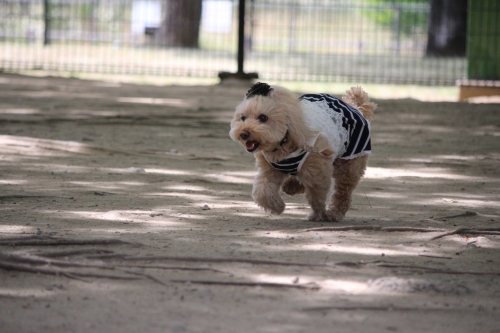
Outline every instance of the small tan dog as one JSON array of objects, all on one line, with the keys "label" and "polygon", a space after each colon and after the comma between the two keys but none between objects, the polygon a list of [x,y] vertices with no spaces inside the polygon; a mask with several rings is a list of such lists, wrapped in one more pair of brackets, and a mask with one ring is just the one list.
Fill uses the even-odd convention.
[{"label": "small tan dog", "polygon": [[[368,155],[371,151],[370,124],[376,104],[370,102],[367,94],[359,87],[349,89],[341,99],[325,94],[307,94],[298,98],[285,88],[257,82],[248,92],[245,98],[237,107],[231,124],[230,137],[244,146],[247,151],[255,155],[258,173],[254,181],[252,195],[255,202],[267,211],[276,214],[284,212],[285,204],[279,193],[279,189],[290,195],[304,193],[312,209],[307,218],[312,221],[341,221],[350,207],[352,193],[366,169]],[[333,178],[334,184],[334,191],[331,198],[327,198]]]}]

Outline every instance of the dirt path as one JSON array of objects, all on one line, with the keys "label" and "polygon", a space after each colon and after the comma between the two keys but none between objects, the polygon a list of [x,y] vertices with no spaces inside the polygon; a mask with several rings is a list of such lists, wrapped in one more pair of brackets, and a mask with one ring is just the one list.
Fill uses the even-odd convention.
[{"label": "dirt path", "polygon": [[308,208],[304,197],[286,197],[287,208],[283,216],[269,216],[257,208],[250,198],[254,159],[228,137],[229,123],[234,107],[248,87],[154,87],[52,78],[33,78],[2,74],[0,80],[0,332],[257,332],[500,332],[500,193],[500,106],[491,104],[426,103],[409,100],[380,100],[374,123],[373,153],[367,174],[354,194],[354,206],[343,223],[319,224],[304,220]]}]

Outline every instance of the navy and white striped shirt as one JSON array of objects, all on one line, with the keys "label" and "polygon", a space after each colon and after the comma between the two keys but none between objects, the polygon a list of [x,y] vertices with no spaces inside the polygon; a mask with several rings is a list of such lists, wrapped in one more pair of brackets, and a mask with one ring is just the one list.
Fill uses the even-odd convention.
[{"label": "navy and white striped shirt", "polygon": [[275,163],[271,162],[270,163],[274,168],[284,173],[292,175],[296,175],[309,154],[309,151],[300,148],[288,156],[287,158]]},{"label": "navy and white striped shirt", "polygon": [[[338,158],[345,159],[351,159],[371,153],[370,123],[365,119],[360,111],[338,98],[334,96],[326,94],[307,94],[300,97],[302,107],[303,107],[305,120],[311,128],[326,136],[334,152],[334,160]],[[274,168],[288,174],[295,175],[299,172],[302,165],[309,154],[310,153],[301,147],[283,160],[274,163],[270,163]],[[313,146],[315,141],[308,144]]]},{"label": "navy and white striped shirt", "polygon": [[369,154],[371,150],[370,125],[359,110],[340,99],[334,96],[326,94],[307,94],[300,97],[300,99],[312,102],[315,104],[326,104],[331,111],[332,111],[336,114],[330,113],[332,120],[335,124],[335,114],[340,115],[342,121],[341,126],[348,132],[347,140],[344,141],[345,150],[340,158],[347,159],[353,158],[362,155]]}]

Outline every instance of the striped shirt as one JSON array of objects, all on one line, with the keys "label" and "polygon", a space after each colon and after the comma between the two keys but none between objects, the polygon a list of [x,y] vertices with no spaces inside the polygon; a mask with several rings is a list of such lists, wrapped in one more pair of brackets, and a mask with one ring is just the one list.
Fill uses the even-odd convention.
[{"label": "striped shirt", "polygon": [[[334,153],[334,160],[338,158],[345,159],[350,159],[369,154],[371,153],[370,123],[365,119],[360,111],[338,98],[327,94],[307,94],[300,97],[301,103],[304,113],[304,117],[306,122],[310,128],[326,136]],[[310,152],[300,148],[283,160],[274,163],[270,163],[273,167],[287,174],[296,175],[299,171]],[[317,137],[307,144],[313,146]]]},{"label": "striped shirt", "polygon": [[284,173],[292,175],[296,175],[309,154],[309,152],[299,147],[299,149],[290,154],[287,158],[275,163],[269,162],[274,168]]},{"label": "striped shirt", "polygon": [[[339,132],[343,147],[342,151],[336,152],[336,156],[345,159],[350,159],[371,153],[370,125],[359,110],[336,97],[326,94],[307,94],[300,97],[303,106],[309,104],[309,111],[312,107],[314,113],[326,113],[333,122],[325,125],[332,126]],[[317,116],[316,114],[311,115],[306,113],[306,119]],[[327,129],[323,124],[320,128],[323,133]],[[315,127],[319,124],[309,124]]]}]

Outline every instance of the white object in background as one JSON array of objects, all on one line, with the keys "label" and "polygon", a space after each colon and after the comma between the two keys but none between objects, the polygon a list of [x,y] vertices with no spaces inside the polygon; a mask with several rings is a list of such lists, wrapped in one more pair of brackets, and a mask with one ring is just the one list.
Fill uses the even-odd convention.
[{"label": "white object in background", "polygon": [[231,32],[232,25],[233,11],[233,6],[232,1],[226,0],[203,0],[202,15],[202,29],[207,32],[220,33],[227,33]]},{"label": "white object in background", "polygon": [[146,27],[151,28],[156,28],[160,26],[161,20],[161,5],[160,1],[154,0],[155,1],[140,0],[138,1],[134,1],[132,5],[131,22],[131,30],[132,34],[137,35],[144,35]]}]

